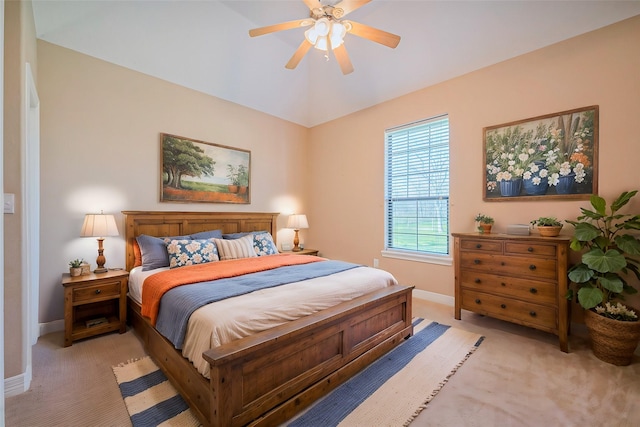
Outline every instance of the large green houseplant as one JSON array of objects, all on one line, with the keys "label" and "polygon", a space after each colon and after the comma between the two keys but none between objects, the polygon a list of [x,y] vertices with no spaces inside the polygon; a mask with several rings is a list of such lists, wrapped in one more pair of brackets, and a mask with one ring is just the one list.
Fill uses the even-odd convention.
[{"label": "large green houseplant", "polygon": [[[640,220],[640,214],[622,214],[618,212],[636,195],[637,191],[624,192],[611,203],[608,208],[605,199],[593,194],[589,200],[593,209],[581,208],[582,214],[576,221],[565,220],[576,228],[570,244],[572,250],[581,252],[581,262],[572,267],[569,272],[569,277],[577,289],[577,300],[585,310],[585,320],[591,336],[594,354],[602,360],[619,365],[629,364],[640,337],[640,324],[636,310],[621,303],[625,294],[633,294],[638,291],[632,284],[634,280],[640,280]],[[626,344],[613,343],[618,332],[624,331]],[[574,298],[573,290],[569,290],[568,298]],[[597,326],[607,321],[606,327]],[[607,345],[611,348],[602,348]]]}]

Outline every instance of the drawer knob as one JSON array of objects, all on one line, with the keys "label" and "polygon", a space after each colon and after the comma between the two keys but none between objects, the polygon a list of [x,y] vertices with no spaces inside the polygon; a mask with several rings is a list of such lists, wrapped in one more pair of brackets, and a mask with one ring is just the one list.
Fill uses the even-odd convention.
[{"label": "drawer knob", "polygon": [[481,300],[480,299],[476,299],[475,302],[476,304],[480,304],[481,302]]},{"label": "drawer knob", "polygon": [[501,282],[501,286],[503,286],[503,287],[507,285],[505,284],[507,283]]},{"label": "drawer knob", "polygon": [[532,264],[532,265],[529,266],[529,269],[533,271],[536,270],[536,266]]},{"label": "drawer knob", "polygon": [[505,264],[504,260],[502,263],[501,261],[501,266],[504,266]]},{"label": "drawer knob", "polygon": [[530,288],[530,292],[533,294],[536,294],[537,293],[537,289],[535,288]]},{"label": "drawer knob", "polygon": [[474,259],[474,264],[480,264],[480,260],[478,259]]},{"label": "drawer knob", "polygon": [[533,252],[534,251],[533,247],[528,247],[527,251],[529,252]]},{"label": "drawer knob", "polygon": [[536,316],[536,312],[534,311],[530,311],[530,316],[534,317]]},{"label": "drawer knob", "polygon": [[477,278],[475,279],[475,283],[477,283],[477,284],[481,283],[481,279]]},{"label": "drawer knob", "polygon": [[101,292],[100,288],[99,290],[98,288],[95,292],[95,294],[100,294]]},{"label": "drawer knob", "polygon": [[476,243],[476,248],[479,249],[482,247],[482,244],[478,243],[477,245]]},{"label": "drawer knob", "polygon": [[506,305],[505,304],[501,304],[501,308],[504,309],[506,308]]}]

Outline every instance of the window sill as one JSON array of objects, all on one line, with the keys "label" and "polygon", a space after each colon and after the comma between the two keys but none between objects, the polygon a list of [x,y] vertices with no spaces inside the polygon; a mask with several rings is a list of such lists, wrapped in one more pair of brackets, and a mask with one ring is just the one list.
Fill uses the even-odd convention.
[{"label": "window sill", "polygon": [[381,251],[381,255],[384,257],[404,260],[421,262],[433,264],[451,266],[453,263],[453,258],[449,255],[421,254],[414,252],[408,251],[394,250],[389,249]]}]

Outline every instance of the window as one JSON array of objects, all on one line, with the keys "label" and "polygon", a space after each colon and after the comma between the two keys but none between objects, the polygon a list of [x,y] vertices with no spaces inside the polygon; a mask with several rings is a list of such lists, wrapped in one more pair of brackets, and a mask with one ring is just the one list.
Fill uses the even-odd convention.
[{"label": "window", "polygon": [[449,122],[446,115],[390,129],[385,131],[385,161],[386,255],[414,259],[416,255],[441,257],[449,255]]}]

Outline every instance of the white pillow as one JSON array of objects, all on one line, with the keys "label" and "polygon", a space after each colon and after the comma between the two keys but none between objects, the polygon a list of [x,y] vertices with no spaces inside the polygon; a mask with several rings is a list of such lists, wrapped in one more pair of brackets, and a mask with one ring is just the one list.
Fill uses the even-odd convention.
[{"label": "white pillow", "polygon": [[237,259],[257,256],[253,246],[253,234],[241,238],[229,240],[227,239],[212,239],[215,241],[218,251],[221,260]]}]

